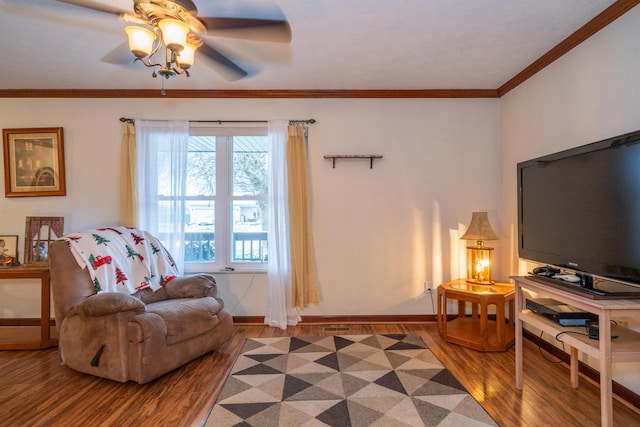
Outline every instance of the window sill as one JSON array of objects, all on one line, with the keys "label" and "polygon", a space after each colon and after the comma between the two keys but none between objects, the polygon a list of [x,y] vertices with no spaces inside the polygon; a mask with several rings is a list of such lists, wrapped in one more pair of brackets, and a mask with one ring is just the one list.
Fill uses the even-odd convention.
[{"label": "window sill", "polygon": [[258,274],[262,273],[267,274],[267,269],[253,269],[249,268],[247,269],[237,269],[233,270],[217,269],[212,270],[198,269],[193,269],[185,270],[185,275],[202,273],[215,274]]},{"label": "window sill", "polygon": [[218,270],[212,271],[209,273],[216,274],[251,274],[262,273],[266,274],[267,273],[267,269],[243,269],[227,270],[221,269],[223,270]]}]

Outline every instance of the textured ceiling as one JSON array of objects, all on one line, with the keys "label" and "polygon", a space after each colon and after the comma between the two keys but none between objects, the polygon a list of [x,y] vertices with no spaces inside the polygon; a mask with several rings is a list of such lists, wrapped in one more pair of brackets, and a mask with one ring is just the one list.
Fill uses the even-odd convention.
[{"label": "textured ceiling", "polygon": [[[249,7],[267,15],[283,14],[291,24],[292,43],[278,43],[207,35],[206,40],[253,73],[249,77],[235,81],[226,79],[218,69],[198,58],[189,78],[181,76],[166,81],[167,89],[437,89],[496,89],[612,4],[612,0],[257,0],[194,0],[201,16],[225,16],[237,9]],[[0,0],[0,37],[4,59],[0,79],[0,89],[157,89],[161,84],[160,79],[152,79],[150,70],[138,63],[125,66],[106,63],[101,60],[125,41],[124,26],[129,25],[115,16],[49,0]],[[94,1],[132,11],[132,0]]]}]

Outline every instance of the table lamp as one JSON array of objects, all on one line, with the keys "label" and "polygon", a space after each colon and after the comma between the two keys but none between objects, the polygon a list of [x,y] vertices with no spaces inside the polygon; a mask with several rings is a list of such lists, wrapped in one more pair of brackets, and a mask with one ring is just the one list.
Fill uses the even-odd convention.
[{"label": "table lamp", "polygon": [[465,240],[476,240],[476,246],[467,246],[467,282],[481,284],[489,284],[493,283],[491,279],[491,259],[493,248],[485,247],[484,240],[498,240],[498,237],[490,225],[487,212],[473,212],[471,222],[466,232],[461,238]]}]

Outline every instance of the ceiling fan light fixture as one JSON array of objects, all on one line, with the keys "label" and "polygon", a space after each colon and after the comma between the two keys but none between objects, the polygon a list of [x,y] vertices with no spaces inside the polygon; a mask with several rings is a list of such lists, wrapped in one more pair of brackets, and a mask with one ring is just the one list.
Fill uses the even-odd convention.
[{"label": "ceiling fan light fixture", "polygon": [[[193,66],[195,49],[199,50],[197,55],[206,57],[223,68],[224,76],[230,80],[236,80],[248,76],[249,72],[204,39],[200,35],[223,35],[225,30],[230,30],[226,36],[263,41],[291,42],[291,27],[279,7],[259,8],[240,7],[222,16],[199,16],[194,0],[127,0],[134,7],[124,8],[109,4],[114,2],[87,0],[63,1],[73,6],[117,16],[130,25],[126,29],[129,49],[134,56],[133,62],[139,62],[148,68],[152,68],[151,76],[168,78],[178,75],[190,76],[189,71]],[[120,55],[119,47],[102,59],[104,63],[125,64],[129,62]],[[244,29],[249,31],[245,34],[241,33]],[[123,0],[114,3],[125,3]]]},{"label": "ceiling fan light fixture", "polygon": [[157,37],[155,33],[145,28],[134,26],[129,26],[125,28],[125,30],[128,36],[129,48],[134,55],[138,58],[143,58],[150,55],[153,49],[153,45]]},{"label": "ceiling fan light fixture", "polygon": [[[135,26],[129,26],[125,28],[129,41],[129,48],[136,58],[134,59],[147,67],[153,68],[152,77],[160,76],[167,79],[177,75],[185,75],[189,77],[188,69],[193,65],[195,53],[197,46],[187,39],[191,28],[185,23],[179,20],[171,18],[162,19],[150,19],[148,24],[153,26],[153,31],[146,28]],[[159,60],[154,59],[156,53],[162,52],[163,59]]]},{"label": "ceiling fan light fixture", "polygon": [[174,19],[166,18],[158,21],[158,26],[162,32],[163,40],[167,48],[173,52],[178,53],[182,51],[187,43],[187,36],[190,30],[189,26],[184,22]]},{"label": "ceiling fan light fixture", "polygon": [[185,70],[189,68],[193,65],[195,57],[195,53],[197,48],[194,44],[190,43],[186,43],[184,48],[177,56],[177,62],[181,68]]}]

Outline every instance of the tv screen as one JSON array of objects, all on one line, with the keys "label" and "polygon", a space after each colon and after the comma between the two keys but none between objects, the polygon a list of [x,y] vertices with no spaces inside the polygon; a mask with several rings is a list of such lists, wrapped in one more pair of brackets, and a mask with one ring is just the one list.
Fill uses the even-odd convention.
[{"label": "tv screen", "polygon": [[640,131],[631,133],[522,162],[517,165],[518,180],[519,254],[520,258],[632,284],[640,284]]}]

